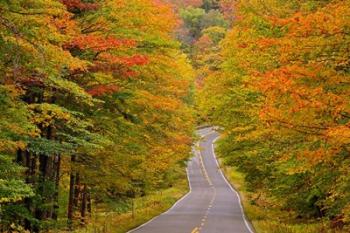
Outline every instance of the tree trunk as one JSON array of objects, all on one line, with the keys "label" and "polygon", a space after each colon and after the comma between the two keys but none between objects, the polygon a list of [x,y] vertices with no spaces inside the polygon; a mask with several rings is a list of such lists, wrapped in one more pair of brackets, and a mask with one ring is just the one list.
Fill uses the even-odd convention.
[{"label": "tree trunk", "polygon": [[92,209],[92,203],[90,189],[87,189],[87,210],[89,214],[90,218],[91,217]]},{"label": "tree trunk", "polygon": [[74,206],[74,202],[75,180],[75,173],[73,168],[74,164],[76,158],[75,155],[72,155],[71,160],[71,167],[70,178],[69,195],[69,199],[67,216],[68,220],[68,226],[71,227],[73,220]]},{"label": "tree trunk", "polygon": [[[27,184],[29,184],[33,185],[35,180],[34,178],[36,171],[36,156],[31,154],[28,150],[26,150],[23,157],[23,151],[22,154],[22,163],[25,163],[26,168],[27,166],[26,176],[25,180]],[[34,214],[33,206],[31,198],[25,198],[24,201],[24,203],[26,207],[30,213]],[[31,223],[28,219],[24,219],[24,225],[25,229],[29,230],[33,230],[33,227]]]},{"label": "tree trunk", "polygon": [[36,218],[40,220],[47,219],[48,217],[48,209],[47,205],[49,201],[50,198],[47,192],[47,185],[51,185],[46,181],[50,181],[47,178],[51,168],[50,163],[50,159],[47,155],[43,154],[42,154],[40,155],[39,156],[39,172],[38,194],[41,195],[41,200],[42,204],[46,207],[36,207],[35,216]]},{"label": "tree trunk", "polygon": [[55,189],[54,198],[54,203],[52,217],[55,220],[57,220],[58,214],[59,205],[58,201],[59,189],[60,173],[61,161],[61,156],[59,155],[58,154],[55,158],[55,166],[56,170],[55,175]]},{"label": "tree trunk", "polygon": [[23,165],[23,159],[24,161],[23,155],[23,151],[20,149],[17,150],[16,161],[17,163]]},{"label": "tree trunk", "polygon": [[76,178],[75,183],[74,198],[74,207],[78,207],[79,201],[79,197],[81,192],[80,188],[81,189],[80,179],[80,175],[77,171],[75,176]]},{"label": "tree trunk", "polygon": [[81,198],[82,199],[81,204],[81,224],[84,225],[85,225],[86,210],[87,202],[87,187],[84,183]]}]

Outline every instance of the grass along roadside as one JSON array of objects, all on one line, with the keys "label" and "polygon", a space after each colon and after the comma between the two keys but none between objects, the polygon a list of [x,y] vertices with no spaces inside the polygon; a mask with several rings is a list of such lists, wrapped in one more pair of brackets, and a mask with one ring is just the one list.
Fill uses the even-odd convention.
[{"label": "grass along roadside", "polygon": [[[145,196],[133,199],[132,208],[122,213],[112,212],[108,211],[104,212],[100,211],[92,216],[89,223],[86,227],[74,230],[73,233],[124,233],[142,224],[159,215],[169,209],[172,205],[189,191],[187,176],[185,170],[176,183],[172,187],[162,190],[157,191]],[[60,233],[64,233],[61,230]]]},{"label": "grass along roadside", "polygon": [[329,223],[325,222],[301,223],[291,222],[286,222],[281,219],[286,219],[286,215],[289,214],[274,208],[265,208],[254,203],[253,194],[247,191],[244,180],[244,174],[236,170],[236,168],[224,165],[223,159],[218,159],[221,168],[223,172],[227,179],[238,192],[239,192],[246,216],[253,226],[256,233],[324,233],[345,233],[345,231],[341,231],[337,230],[329,229]]}]

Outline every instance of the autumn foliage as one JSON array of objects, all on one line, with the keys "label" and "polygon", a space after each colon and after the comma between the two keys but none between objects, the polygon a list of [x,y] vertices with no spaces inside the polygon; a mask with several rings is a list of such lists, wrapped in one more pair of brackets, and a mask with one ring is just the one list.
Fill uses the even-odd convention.
[{"label": "autumn foliage", "polygon": [[62,3],[68,7],[66,8],[70,11],[79,10],[83,11],[96,10],[98,7],[99,6],[98,3],[86,3],[80,0],[61,0]]},{"label": "autumn foliage", "polygon": [[107,203],[128,203],[132,198],[170,187],[184,169],[183,164],[190,154],[193,128],[190,87],[193,80],[192,69],[172,34],[178,22],[170,6],[161,1],[145,0],[118,0],[114,1],[102,0],[42,0],[30,1],[0,1],[0,109],[2,113],[0,119],[0,232],[21,232],[25,230],[32,232],[50,232],[57,226],[69,230],[89,224],[92,215],[98,216]]},{"label": "autumn foliage", "polygon": [[350,125],[349,50],[350,2],[334,0],[328,1],[255,1],[236,1],[235,20],[233,27],[221,44],[222,57],[220,70],[212,73],[207,79],[199,100],[202,104],[202,110],[207,113],[206,117],[224,128],[224,137],[220,146],[220,150],[228,164],[235,165],[246,174],[246,181],[254,192],[252,200],[264,207],[275,205],[289,215],[282,221],[289,222],[291,217],[302,219],[328,219],[331,223],[328,227],[340,227],[346,233],[350,222],[349,213],[350,192],[346,187],[349,182],[350,140]]}]

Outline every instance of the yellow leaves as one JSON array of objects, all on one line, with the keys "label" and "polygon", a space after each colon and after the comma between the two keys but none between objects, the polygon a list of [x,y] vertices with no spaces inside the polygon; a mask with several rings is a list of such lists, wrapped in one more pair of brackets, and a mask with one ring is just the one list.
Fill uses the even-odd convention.
[{"label": "yellow leaves", "polygon": [[76,34],[78,29],[78,26],[75,20],[72,20],[72,14],[68,13],[69,12],[65,12],[61,14],[61,17],[58,17],[51,19],[51,23],[56,27],[58,31],[66,35],[67,36],[72,36]]},{"label": "yellow leaves", "polygon": [[343,219],[342,219],[345,223],[349,223],[350,221],[350,203],[348,204],[342,209]]},{"label": "yellow leaves", "polygon": [[[24,228],[24,227],[16,225],[15,223],[12,223],[10,227],[11,229],[11,233],[30,233],[30,231],[25,229]],[[1,204],[1,200],[0,198],[0,202]],[[10,202],[9,200],[8,202]],[[6,204],[6,201],[5,202]]]},{"label": "yellow leaves", "polygon": [[347,125],[343,125],[332,127],[327,130],[326,129],[325,135],[327,139],[330,143],[338,148],[344,146],[349,146],[350,144],[350,124],[348,123]]},{"label": "yellow leaves", "polygon": [[20,141],[15,141],[11,140],[3,139],[0,138],[0,151],[4,151],[13,152],[19,148],[23,149],[27,146],[26,145],[24,142]]},{"label": "yellow leaves", "polygon": [[50,44],[47,44],[42,48],[45,49],[45,61],[48,60],[55,63],[56,65],[57,66],[62,67],[66,67],[71,71],[86,71],[89,64],[88,62],[72,56],[70,52],[57,47]]},{"label": "yellow leaves", "polygon": [[140,75],[144,81],[157,86],[157,92],[165,96],[171,96],[175,98],[181,98],[185,97],[188,93],[189,88],[194,79],[194,72],[192,68],[188,63],[187,57],[183,54],[173,49],[166,52],[169,54],[156,53],[158,54],[151,54],[149,57],[149,64],[143,67],[140,71]]},{"label": "yellow leaves", "polygon": [[56,105],[44,103],[42,104],[33,104],[29,105],[29,110],[32,112],[33,118],[32,117],[33,124],[40,125],[43,127],[46,127],[50,125],[54,122],[58,120],[64,121],[65,122],[69,122],[70,118],[71,120],[71,114],[66,111],[60,107]]},{"label": "yellow leaves", "polygon": [[131,29],[135,30],[136,29],[147,33],[160,35],[165,38],[170,38],[169,33],[173,31],[177,23],[175,16],[169,6],[162,3],[153,1],[145,0],[122,0],[114,1],[110,0],[105,3],[104,7],[112,11],[110,16],[114,18],[113,23],[115,24],[111,27],[118,27]]},{"label": "yellow leaves", "polygon": [[178,100],[171,98],[163,96],[157,96],[151,94],[151,93],[144,91],[142,91],[138,93],[139,98],[136,101],[136,103],[144,106],[149,109],[152,109],[158,111],[174,112],[176,110],[180,107],[180,103]]}]

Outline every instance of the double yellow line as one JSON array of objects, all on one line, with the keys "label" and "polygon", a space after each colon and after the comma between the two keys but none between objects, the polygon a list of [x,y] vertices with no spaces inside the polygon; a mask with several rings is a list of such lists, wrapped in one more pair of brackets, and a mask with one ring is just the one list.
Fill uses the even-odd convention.
[{"label": "double yellow line", "polygon": [[199,143],[198,146],[198,154],[200,161],[201,165],[201,169],[203,173],[205,178],[210,186],[212,186],[213,185],[211,179],[210,179],[206,169],[204,163],[200,147],[199,148]]},{"label": "double yellow line", "polygon": [[[204,166],[203,156],[201,152],[201,149],[198,142],[197,147],[197,154],[199,157],[201,170],[202,170],[203,175],[207,181],[210,186],[212,186],[212,188],[214,188],[215,193],[212,200],[211,199],[210,204],[209,208],[211,207],[213,203],[216,196],[216,190],[210,178],[206,169],[205,164]],[[200,227],[196,227],[190,232],[193,233],[200,233],[200,231],[205,222],[207,218],[207,212],[206,214],[202,220],[201,222],[201,226]]]}]

